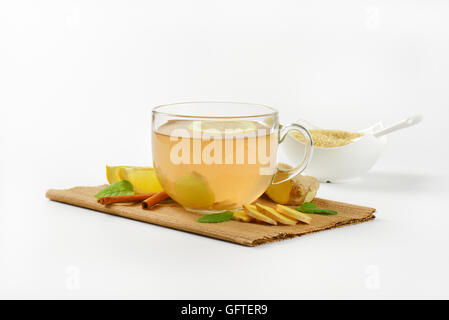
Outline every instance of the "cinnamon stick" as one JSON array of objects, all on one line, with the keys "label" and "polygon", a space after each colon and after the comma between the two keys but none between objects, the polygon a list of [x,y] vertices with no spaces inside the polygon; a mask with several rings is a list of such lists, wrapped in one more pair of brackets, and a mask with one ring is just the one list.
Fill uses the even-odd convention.
[{"label": "cinnamon stick", "polygon": [[169,197],[167,193],[165,191],[161,191],[157,193],[148,198],[142,202],[142,205],[143,209],[149,209],[155,205],[168,198]]},{"label": "cinnamon stick", "polygon": [[125,195],[120,196],[102,197],[97,200],[97,202],[101,204],[106,205],[114,203],[133,202],[140,202],[147,199],[155,194],[153,193],[148,193],[146,194]]}]

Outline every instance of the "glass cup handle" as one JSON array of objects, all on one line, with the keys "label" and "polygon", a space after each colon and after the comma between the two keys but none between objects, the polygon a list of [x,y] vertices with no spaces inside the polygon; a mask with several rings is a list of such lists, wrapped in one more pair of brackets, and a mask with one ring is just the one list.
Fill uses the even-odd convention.
[{"label": "glass cup handle", "polygon": [[279,144],[283,142],[285,138],[290,131],[299,131],[303,136],[305,140],[305,154],[303,159],[301,163],[296,167],[286,170],[281,169],[278,167],[276,172],[284,172],[288,174],[287,178],[274,182],[273,180],[272,184],[278,184],[288,180],[299,174],[305,170],[311,159],[313,152],[313,141],[310,132],[303,126],[296,123],[292,123],[281,127],[279,138]]}]

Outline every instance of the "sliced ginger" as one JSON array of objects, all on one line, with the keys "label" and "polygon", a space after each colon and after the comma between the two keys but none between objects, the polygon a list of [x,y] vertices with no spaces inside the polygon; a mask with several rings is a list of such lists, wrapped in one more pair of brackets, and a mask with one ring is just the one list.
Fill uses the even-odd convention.
[{"label": "sliced ginger", "polygon": [[259,221],[260,221],[273,225],[277,225],[277,222],[264,214],[258,211],[256,206],[247,204],[242,206],[244,208],[246,213],[251,217]]},{"label": "sliced ginger", "polygon": [[[296,225],[298,221],[308,224],[310,224],[312,218],[305,214],[297,211],[291,208],[278,204],[277,203],[276,209],[270,207],[256,202],[256,205],[251,205],[249,204],[243,205],[246,215],[258,221],[264,222],[272,225],[276,225],[279,223],[285,225]],[[235,210],[233,219],[240,221],[249,222],[252,220],[242,219],[241,216],[241,210]]]},{"label": "sliced ginger", "polygon": [[277,204],[276,209],[279,212],[291,218],[293,218],[304,223],[309,224],[310,224],[311,220],[313,219],[309,216],[294,209],[287,207],[283,205]]},{"label": "sliced ginger", "polygon": [[282,214],[270,207],[257,203],[256,204],[257,210],[261,213],[278,222],[285,225],[293,225],[297,224],[297,220],[293,219]]},{"label": "sliced ginger", "polygon": [[232,219],[235,220],[245,222],[249,222],[253,221],[253,218],[247,214],[244,210],[232,210],[233,214],[233,215]]},{"label": "sliced ginger", "polygon": [[[311,176],[297,175],[291,179],[279,184],[273,184],[265,191],[266,195],[274,201],[274,202],[286,205],[300,205],[306,202],[311,202],[314,198],[319,188],[319,183],[317,179]],[[274,179],[274,182],[280,181],[287,178],[288,174],[286,172],[278,171]],[[291,168],[290,166],[283,164],[279,164],[280,168],[285,170]]]},{"label": "sliced ginger", "polygon": [[194,171],[190,173],[177,179],[175,183],[175,193],[176,201],[180,203],[181,205],[192,208],[206,208],[211,207],[214,203],[214,195],[211,190],[208,183],[204,177],[196,172]]}]

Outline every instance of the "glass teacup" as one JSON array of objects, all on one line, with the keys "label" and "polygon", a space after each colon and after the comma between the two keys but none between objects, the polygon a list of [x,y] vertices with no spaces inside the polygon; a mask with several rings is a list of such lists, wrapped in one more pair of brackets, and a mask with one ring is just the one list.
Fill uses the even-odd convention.
[{"label": "glass teacup", "polygon": [[[152,110],[152,144],[153,164],[161,185],[170,197],[190,211],[209,213],[241,208],[243,204],[251,203],[261,196],[270,185],[283,182],[302,172],[306,167],[311,157],[313,147],[310,133],[301,125],[294,123],[280,127],[278,119],[278,112],[273,108],[263,105],[247,103],[223,102],[188,102],[158,106]],[[278,168],[276,163],[278,146],[290,130],[297,130],[304,136],[306,143],[305,157],[300,164],[293,168],[286,170]],[[285,179],[273,182],[273,177],[277,171],[283,171]]]}]

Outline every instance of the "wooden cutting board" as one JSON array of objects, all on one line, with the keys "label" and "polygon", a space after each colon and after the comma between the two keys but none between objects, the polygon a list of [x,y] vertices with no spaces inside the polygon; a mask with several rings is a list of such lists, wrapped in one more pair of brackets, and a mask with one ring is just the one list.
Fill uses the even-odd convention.
[{"label": "wooden cutting board", "polygon": [[[103,186],[77,187],[65,190],[49,189],[46,194],[49,199],[98,211],[123,217],[210,237],[249,246],[254,246],[279,240],[294,238],[306,234],[371,220],[375,218],[374,214],[376,210],[372,208],[317,198],[313,201],[317,206],[337,211],[339,215],[312,215],[312,221],[310,225],[299,223],[293,226],[274,226],[257,223],[246,223],[233,220],[221,223],[200,223],[196,221],[200,215],[186,211],[176,203],[162,204],[150,210],[143,210],[139,204],[127,206],[121,205],[113,205],[105,206],[97,203],[94,196]],[[263,196],[257,201],[265,204],[274,205],[271,201]]]}]

